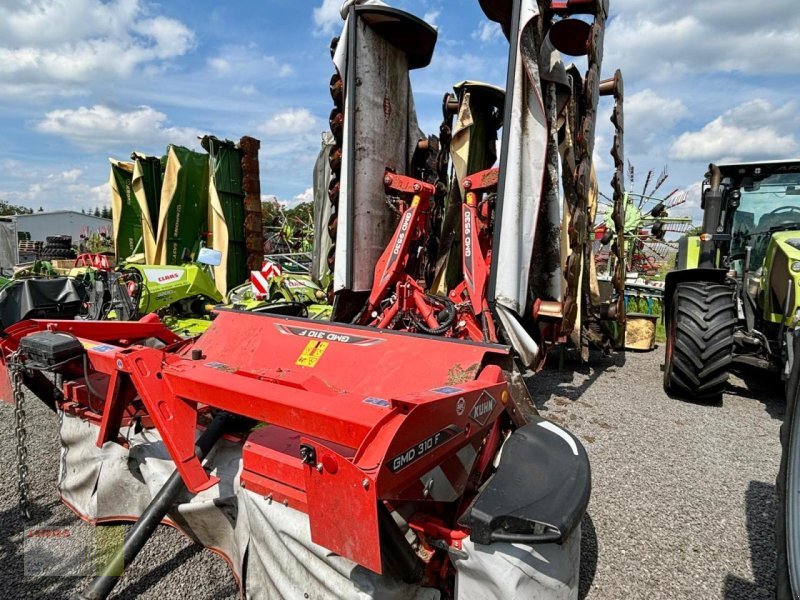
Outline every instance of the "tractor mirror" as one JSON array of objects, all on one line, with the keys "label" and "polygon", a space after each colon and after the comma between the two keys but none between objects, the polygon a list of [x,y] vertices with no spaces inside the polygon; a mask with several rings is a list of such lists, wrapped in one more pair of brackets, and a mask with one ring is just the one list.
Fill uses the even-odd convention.
[{"label": "tractor mirror", "polygon": [[197,260],[197,262],[203,264],[211,266],[220,266],[222,261],[222,252],[205,247],[200,249]]}]

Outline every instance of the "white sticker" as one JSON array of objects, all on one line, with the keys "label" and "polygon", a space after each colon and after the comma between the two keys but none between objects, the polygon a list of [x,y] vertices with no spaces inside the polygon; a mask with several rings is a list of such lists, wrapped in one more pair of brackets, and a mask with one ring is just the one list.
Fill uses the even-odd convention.
[{"label": "white sticker", "polygon": [[184,275],[184,269],[144,269],[145,276],[149,281],[161,284],[177,281]]}]

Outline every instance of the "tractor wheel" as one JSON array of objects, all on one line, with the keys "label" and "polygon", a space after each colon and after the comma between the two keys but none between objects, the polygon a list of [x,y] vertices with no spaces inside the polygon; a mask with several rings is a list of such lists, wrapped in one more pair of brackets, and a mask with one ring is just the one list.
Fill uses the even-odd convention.
[{"label": "tractor wheel", "polygon": [[737,321],[733,289],[729,286],[704,282],[692,282],[677,285],[672,301],[671,316],[667,336],[664,377],[664,389],[670,394],[690,399],[710,402],[719,401],[727,383],[734,344],[734,328]]},{"label": "tractor wheel", "polygon": [[777,600],[790,600],[798,596],[793,592],[800,593],[800,416],[797,412],[797,406],[800,401],[800,354],[800,335],[796,334],[792,342],[794,360],[786,386],[786,405],[784,419],[780,429],[780,435],[782,450],[780,467],[776,483],[777,500],[776,529],[776,547],[777,561],[776,566]]}]

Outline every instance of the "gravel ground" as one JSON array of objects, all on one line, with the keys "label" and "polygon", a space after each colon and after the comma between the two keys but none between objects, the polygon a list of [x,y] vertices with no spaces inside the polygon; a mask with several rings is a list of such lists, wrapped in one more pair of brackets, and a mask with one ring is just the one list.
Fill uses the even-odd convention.
[{"label": "gravel ground", "polygon": [[661,382],[662,349],[649,353],[628,353],[594,361],[593,368],[579,368],[578,372],[547,370],[528,382],[543,415],[569,428],[583,440],[591,461],[593,486],[591,502],[583,526],[584,533],[581,596],[591,600],[676,598],[743,600],[774,597],[774,561],[775,480],[780,460],[779,429],[783,413],[782,386],[765,387],[766,376],[754,373],[745,380],[734,376],[721,404],[710,406],[671,399],[663,392]]},{"label": "gravel ground", "polygon": [[[528,381],[543,415],[568,427],[583,440],[593,464],[593,495],[584,525],[581,597],[590,600],[633,598],[755,599],[771,597],[774,577],[774,484],[780,453],[778,434],[783,407],[779,388],[765,389],[749,380],[735,379],[720,406],[699,405],[670,399],[661,391],[662,351],[597,358],[589,368],[567,362],[564,372],[549,368]],[[115,590],[117,598],[237,599],[237,587],[223,559],[201,550],[171,528],[161,527]],[[0,419],[0,596],[14,598],[65,598],[86,586],[87,578],[23,578],[22,559],[23,522],[17,512],[13,408],[2,403]],[[35,524],[56,526],[76,524],[76,516],[58,501],[55,493],[58,465],[55,418],[37,402],[29,403],[29,456]]]}]

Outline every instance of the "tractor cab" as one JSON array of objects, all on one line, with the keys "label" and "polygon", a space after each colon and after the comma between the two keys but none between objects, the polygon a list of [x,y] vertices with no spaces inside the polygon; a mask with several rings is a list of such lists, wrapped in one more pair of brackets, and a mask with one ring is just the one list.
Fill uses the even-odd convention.
[{"label": "tractor cab", "polygon": [[718,246],[719,266],[733,271],[740,283],[742,311],[761,332],[790,324],[795,316],[798,299],[794,291],[800,283],[800,161],[777,161],[772,162],[723,165],[719,167],[722,177],[721,188],[723,195],[718,230],[729,237]]},{"label": "tractor cab", "polygon": [[731,233],[730,260],[731,266],[736,268],[738,276],[742,274],[745,265],[743,259],[749,249],[748,270],[755,271],[761,268],[767,255],[769,243],[775,233],[800,230],[800,162],[787,161],[779,163],[763,163],[721,166],[727,199],[722,215],[724,230]]}]

